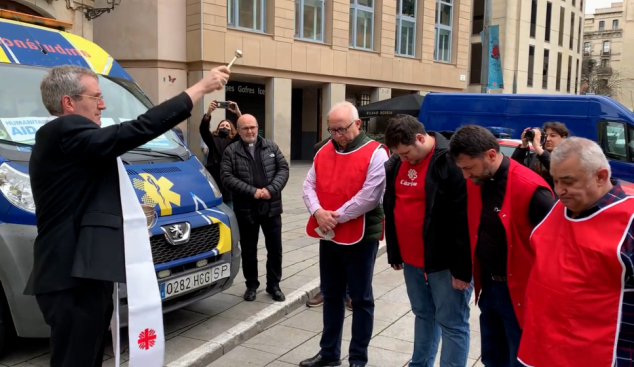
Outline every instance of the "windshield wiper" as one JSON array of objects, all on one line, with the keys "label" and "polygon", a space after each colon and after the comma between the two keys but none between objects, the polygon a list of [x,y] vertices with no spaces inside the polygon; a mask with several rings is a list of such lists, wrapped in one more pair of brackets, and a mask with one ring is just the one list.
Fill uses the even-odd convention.
[{"label": "windshield wiper", "polygon": [[172,153],[160,151],[152,150],[154,149],[138,147],[129,151],[130,152],[149,156],[153,156],[162,155],[168,157],[177,158],[182,161],[184,161],[184,160],[180,155]]},{"label": "windshield wiper", "polygon": [[26,147],[33,148],[33,146],[32,144],[17,142],[9,140],[4,139],[0,139],[0,141],[3,145],[4,144],[15,146],[21,146]]}]

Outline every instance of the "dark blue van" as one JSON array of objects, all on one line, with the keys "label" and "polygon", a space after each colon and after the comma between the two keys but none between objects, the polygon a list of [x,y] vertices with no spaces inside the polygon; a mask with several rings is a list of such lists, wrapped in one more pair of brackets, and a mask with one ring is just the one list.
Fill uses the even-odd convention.
[{"label": "dark blue van", "polygon": [[498,138],[519,139],[523,130],[528,127],[541,127],[545,122],[556,121],[564,123],[570,131],[572,136],[585,137],[598,143],[604,151],[610,162],[614,178],[634,183],[634,113],[611,98],[595,95],[535,95],[501,94],[445,93],[430,93],[425,96],[418,117],[427,129],[435,131],[455,131],[462,125],[473,124],[489,128]]}]

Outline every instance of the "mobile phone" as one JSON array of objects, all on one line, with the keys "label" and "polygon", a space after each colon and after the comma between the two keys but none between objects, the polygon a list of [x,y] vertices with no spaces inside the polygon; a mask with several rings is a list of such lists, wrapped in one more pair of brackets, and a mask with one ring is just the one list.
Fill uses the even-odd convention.
[{"label": "mobile phone", "polygon": [[216,101],[217,108],[222,108],[224,109],[229,108],[230,103],[226,101]]}]

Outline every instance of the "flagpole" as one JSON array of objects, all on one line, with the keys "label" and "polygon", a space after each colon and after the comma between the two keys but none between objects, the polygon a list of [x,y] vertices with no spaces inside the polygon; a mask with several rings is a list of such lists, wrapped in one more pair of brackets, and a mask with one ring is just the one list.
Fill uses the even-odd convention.
[{"label": "flagpole", "polygon": [[483,27],[482,47],[481,84],[481,93],[489,93],[489,61],[491,50],[489,49],[490,39],[490,29],[492,13],[491,6],[492,8],[492,0],[485,0],[484,8]]}]

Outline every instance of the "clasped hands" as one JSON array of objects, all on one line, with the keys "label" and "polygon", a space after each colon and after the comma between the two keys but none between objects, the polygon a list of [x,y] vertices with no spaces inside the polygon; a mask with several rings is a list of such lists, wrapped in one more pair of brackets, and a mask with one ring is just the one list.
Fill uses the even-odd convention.
[{"label": "clasped hands", "polygon": [[336,219],[341,215],[335,212],[322,209],[318,209],[314,214],[314,216],[318,223],[320,230],[325,233],[335,228],[338,223]]},{"label": "clasped hands", "polygon": [[271,195],[268,189],[264,188],[260,189],[256,189],[254,196],[255,199],[262,199],[267,200],[271,199]]}]

